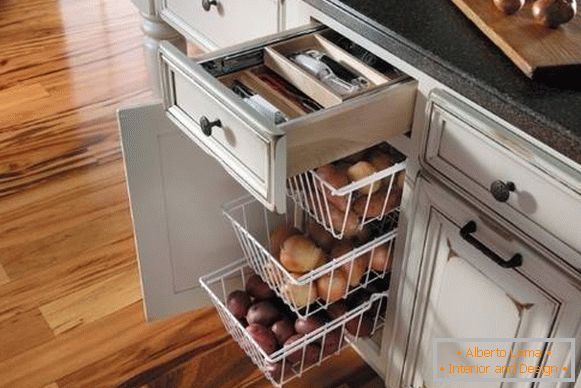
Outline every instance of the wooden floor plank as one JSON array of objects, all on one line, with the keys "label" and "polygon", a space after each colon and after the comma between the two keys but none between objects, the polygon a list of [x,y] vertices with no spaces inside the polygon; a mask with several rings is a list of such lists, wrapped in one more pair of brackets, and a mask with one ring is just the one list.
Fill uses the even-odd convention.
[{"label": "wooden floor plank", "polygon": [[22,104],[27,104],[33,101],[43,99],[49,96],[49,94],[42,84],[38,83],[29,84],[19,85],[2,90],[0,90],[0,106],[2,106],[3,113],[3,117],[10,118],[11,110],[15,110],[15,108],[19,108]]},{"label": "wooden floor plank", "polygon": [[139,275],[136,267],[129,267],[121,272],[101,282],[72,293],[40,307],[42,314],[55,334],[61,334],[67,331],[85,324],[96,321],[141,300],[141,291],[139,285]]},{"label": "wooden floor plank", "polygon": [[10,280],[6,272],[1,264],[0,265],[0,286],[9,282]]},{"label": "wooden floor plank", "polygon": [[40,345],[48,342],[54,339],[54,334],[38,309],[34,309],[18,314],[7,320],[0,321],[0,362]]}]

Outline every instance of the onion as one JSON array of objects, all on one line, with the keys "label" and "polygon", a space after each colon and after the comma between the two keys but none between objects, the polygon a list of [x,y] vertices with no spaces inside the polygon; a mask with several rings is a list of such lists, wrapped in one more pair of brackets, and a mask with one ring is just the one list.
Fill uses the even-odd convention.
[{"label": "onion", "polygon": [[568,22],[575,16],[577,8],[576,0],[538,0],[533,4],[532,9],[533,17],[537,23],[550,28],[556,28],[560,25]]},{"label": "onion", "polygon": [[521,9],[524,5],[525,4],[525,0],[493,0],[494,3],[497,8],[501,11],[508,15],[514,14],[515,13]]}]

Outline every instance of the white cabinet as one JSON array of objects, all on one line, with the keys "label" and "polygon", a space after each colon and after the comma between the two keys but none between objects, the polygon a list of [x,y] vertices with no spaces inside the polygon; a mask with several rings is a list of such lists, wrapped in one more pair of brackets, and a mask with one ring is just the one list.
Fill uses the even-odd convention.
[{"label": "white cabinet", "polygon": [[[417,185],[415,203],[417,207],[403,268],[399,276],[400,291],[398,299],[403,305],[412,300],[409,308],[401,308],[401,319],[411,318],[406,333],[407,342],[400,337],[392,346],[392,351],[405,352],[401,385],[414,387],[463,386],[463,383],[433,383],[433,340],[437,338],[541,338],[546,337],[567,338],[578,337],[581,323],[581,282],[579,274],[558,265],[558,261],[547,252],[540,252],[529,241],[470,206],[467,202],[440,186],[422,177]],[[538,364],[567,365],[572,355],[559,345],[549,356],[544,355],[538,359]],[[395,388],[397,371],[393,368],[390,382]],[[476,226],[475,231],[467,232],[466,225]],[[509,260],[518,254],[523,258],[519,266],[518,259]],[[504,268],[511,262],[514,268]],[[521,342],[520,347],[524,348],[528,345]],[[506,359],[508,365],[515,360]],[[486,387],[495,386],[486,382]]]}]

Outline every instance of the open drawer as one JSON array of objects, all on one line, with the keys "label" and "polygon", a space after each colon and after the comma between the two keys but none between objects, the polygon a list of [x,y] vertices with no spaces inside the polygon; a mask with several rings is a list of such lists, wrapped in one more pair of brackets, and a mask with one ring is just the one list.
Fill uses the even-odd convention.
[{"label": "open drawer", "polygon": [[[385,76],[385,82],[372,70],[322,37],[326,30],[321,26],[311,26],[306,29],[295,30],[217,52],[196,60],[191,59],[168,42],[162,43],[160,51],[164,106],[168,116],[187,137],[220,162],[231,175],[271,211],[284,212],[286,208],[286,182],[288,178],[354,153],[373,145],[407,132],[411,126],[417,83],[401,73],[396,77]],[[310,97],[322,96],[321,109],[305,114],[292,116],[278,124],[259,113],[228,86],[228,77],[237,72],[265,65]],[[314,78],[290,63],[283,54],[297,42],[303,41],[334,52],[333,59],[341,63],[352,62],[351,69],[358,68],[369,75],[370,87],[348,98],[337,98],[336,93],[329,92]]]}]

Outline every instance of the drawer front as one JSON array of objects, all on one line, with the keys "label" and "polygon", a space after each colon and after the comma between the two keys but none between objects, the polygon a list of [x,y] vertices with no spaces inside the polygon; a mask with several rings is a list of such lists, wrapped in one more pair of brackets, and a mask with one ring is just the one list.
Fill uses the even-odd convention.
[{"label": "drawer front", "polygon": [[[250,1],[234,0],[217,0],[217,5],[212,5],[208,11],[204,9],[202,0],[162,0],[161,14],[164,19],[187,37],[205,45],[212,49],[224,47],[276,33],[279,28],[279,0],[254,0]],[[256,22],[256,15],[260,15],[260,22]]]},{"label": "drawer front", "polygon": [[[220,162],[242,185],[271,210],[284,207],[284,183],[286,164],[286,141],[282,131],[268,123],[251,109],[243,104],[232,104],[233,96],[225,96],[230,92],[220,82],[209,75],[195,63],[170,44],[164,44],[160,51],[164,104],[168,115],[189,138]],[[220,126],[214,126],[209,135],[205,134],[200,127],[200,122],[204,116],[208,121],[220,120]]]},{"label": "drawer front", "polygon": [[[429,114],[429,127],[424,149],[423,161],[440,175],[474,195],[504,217],[517,224],[529,234],[533,228],[566,243],[574,252],[581,253],[581,241],[578,230],[573,226],[578,225],[581,214],[581,194],[563,184],[536,166],[534,155],[513,141],[507,129],[481,114],[448,96],[435,94],[431,99]],[[503,203],[494,198],[491,191],[491,186],[494,181],[513,182],[516,190],[505,192],[509,198]]]}]

